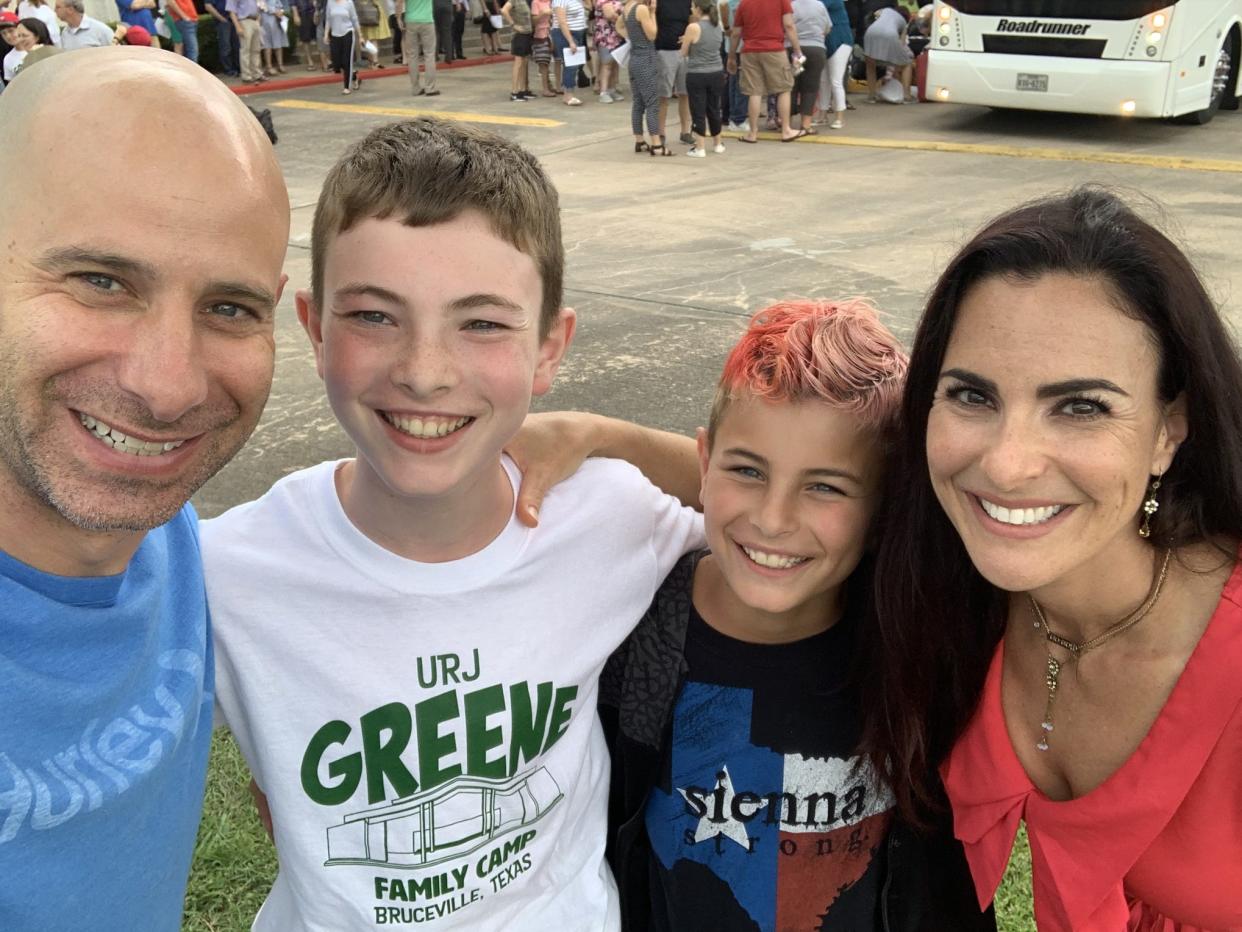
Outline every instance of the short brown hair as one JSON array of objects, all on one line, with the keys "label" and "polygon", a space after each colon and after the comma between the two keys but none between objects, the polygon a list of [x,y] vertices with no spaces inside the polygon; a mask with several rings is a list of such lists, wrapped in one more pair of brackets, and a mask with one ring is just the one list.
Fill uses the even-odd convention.
[{"label": "short brown hair", "polygon": [[559,311],[562,299],[564,260],[557,192],[533,155],[502,137],[461,124],[425,117],[378,127],[352,146],[330,170],[319,198],[312,227],[312,289],[316,304],[322,308],[326,253],[331,240],[366,219],[395,219],[412,228],[449,222],[467,210],[477,210],[487,218],[495,235],[535,261],[543,285],[539,336],[546,336]]}]

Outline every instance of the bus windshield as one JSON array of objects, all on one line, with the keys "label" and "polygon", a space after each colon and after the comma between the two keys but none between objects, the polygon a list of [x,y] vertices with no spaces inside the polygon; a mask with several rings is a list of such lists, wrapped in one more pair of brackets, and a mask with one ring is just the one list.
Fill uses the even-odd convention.
[{"label": "bus windshield", "polygon": [[1175,5],[1178,0],[1094,0],[1089,4],[1076,0],[945,0],[947,5],[965,15],[979,15],[1106,20],[1135,20],[1162,9]]}]

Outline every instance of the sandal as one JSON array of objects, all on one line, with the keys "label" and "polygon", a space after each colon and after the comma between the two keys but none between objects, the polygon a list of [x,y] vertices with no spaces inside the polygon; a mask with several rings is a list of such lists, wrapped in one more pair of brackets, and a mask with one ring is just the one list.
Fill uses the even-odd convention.
[{"label": "sandal", "polygon": [[651,156],[656,157],[666,156],[670,157],[674,155],[663,143],[649,146],[649,151]]},{"label": "sandal", "polygon": [[634,152],[637,154],[650,151],[651,147],[646,141],[640,141],[634,143]]},{"label": "sandal", "polygon": [[782,137],[780,141],[783,143],[789,143],[794,142],[803,137],[811,135],[813,134],[805,129],[799,129],[794,135],[787,137]]},{"label": "sandal", "polygon": [[568,97],[564,102],[566,106],[575,107],[582,106],[582,101],[575,97]]}]

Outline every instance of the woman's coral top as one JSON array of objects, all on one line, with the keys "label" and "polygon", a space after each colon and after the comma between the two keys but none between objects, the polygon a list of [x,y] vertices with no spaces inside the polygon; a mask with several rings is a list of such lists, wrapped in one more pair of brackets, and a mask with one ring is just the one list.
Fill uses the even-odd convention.
[{"label": "woman's coral top", "polygon": [[1002,642],[991,663],[979,709],[940,770],[954,811],[955,835],[964,843],[981,908],[991,902],[1003,875],[1020,821],[1026,821],[1031,848],[1035,919],[1042,932],[1242,932],[1242,560],[1229,578],[1210,622],[1154,724],[1133,755],[1101,785],[1080,798],[1054,802],[1034,787],[1010,744],[1001,704]]}]

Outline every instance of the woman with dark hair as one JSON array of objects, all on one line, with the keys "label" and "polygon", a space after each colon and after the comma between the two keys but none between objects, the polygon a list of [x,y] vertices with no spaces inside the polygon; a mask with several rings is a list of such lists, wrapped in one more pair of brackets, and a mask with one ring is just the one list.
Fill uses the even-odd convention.
[{"label": "woman with dark hair", "polygon": [[42,48],[54,49],[49,32],[42,20],[28,16],[6,30],[6,37],[12,46],[10,51],[3,58],[3,78],[6,83],[11,82],[28,61],[33,65],[33,60],[28,59],[30,53]]},{"label": "woman with dark hair", "polygon": [[1242,929],[1242,791],[1242,571],[1235,568],[1242,527],[1242,366],[1226,328],[1187,258],[1170,240],[1105,190],[1086,188],[1018,207],[989,223],[954,258],[937,283],[915,337],[904,402],[904,436],[895,455],[877,574],[877,624],[870,629],[872,662],[865,742],[909,814],[932,800],[926,774],[939,762],[959,838],[965,844],[981,905],[993,899],[1020,821],[1025,821],[1031,842],[1036,921],[1042,931]]}]

